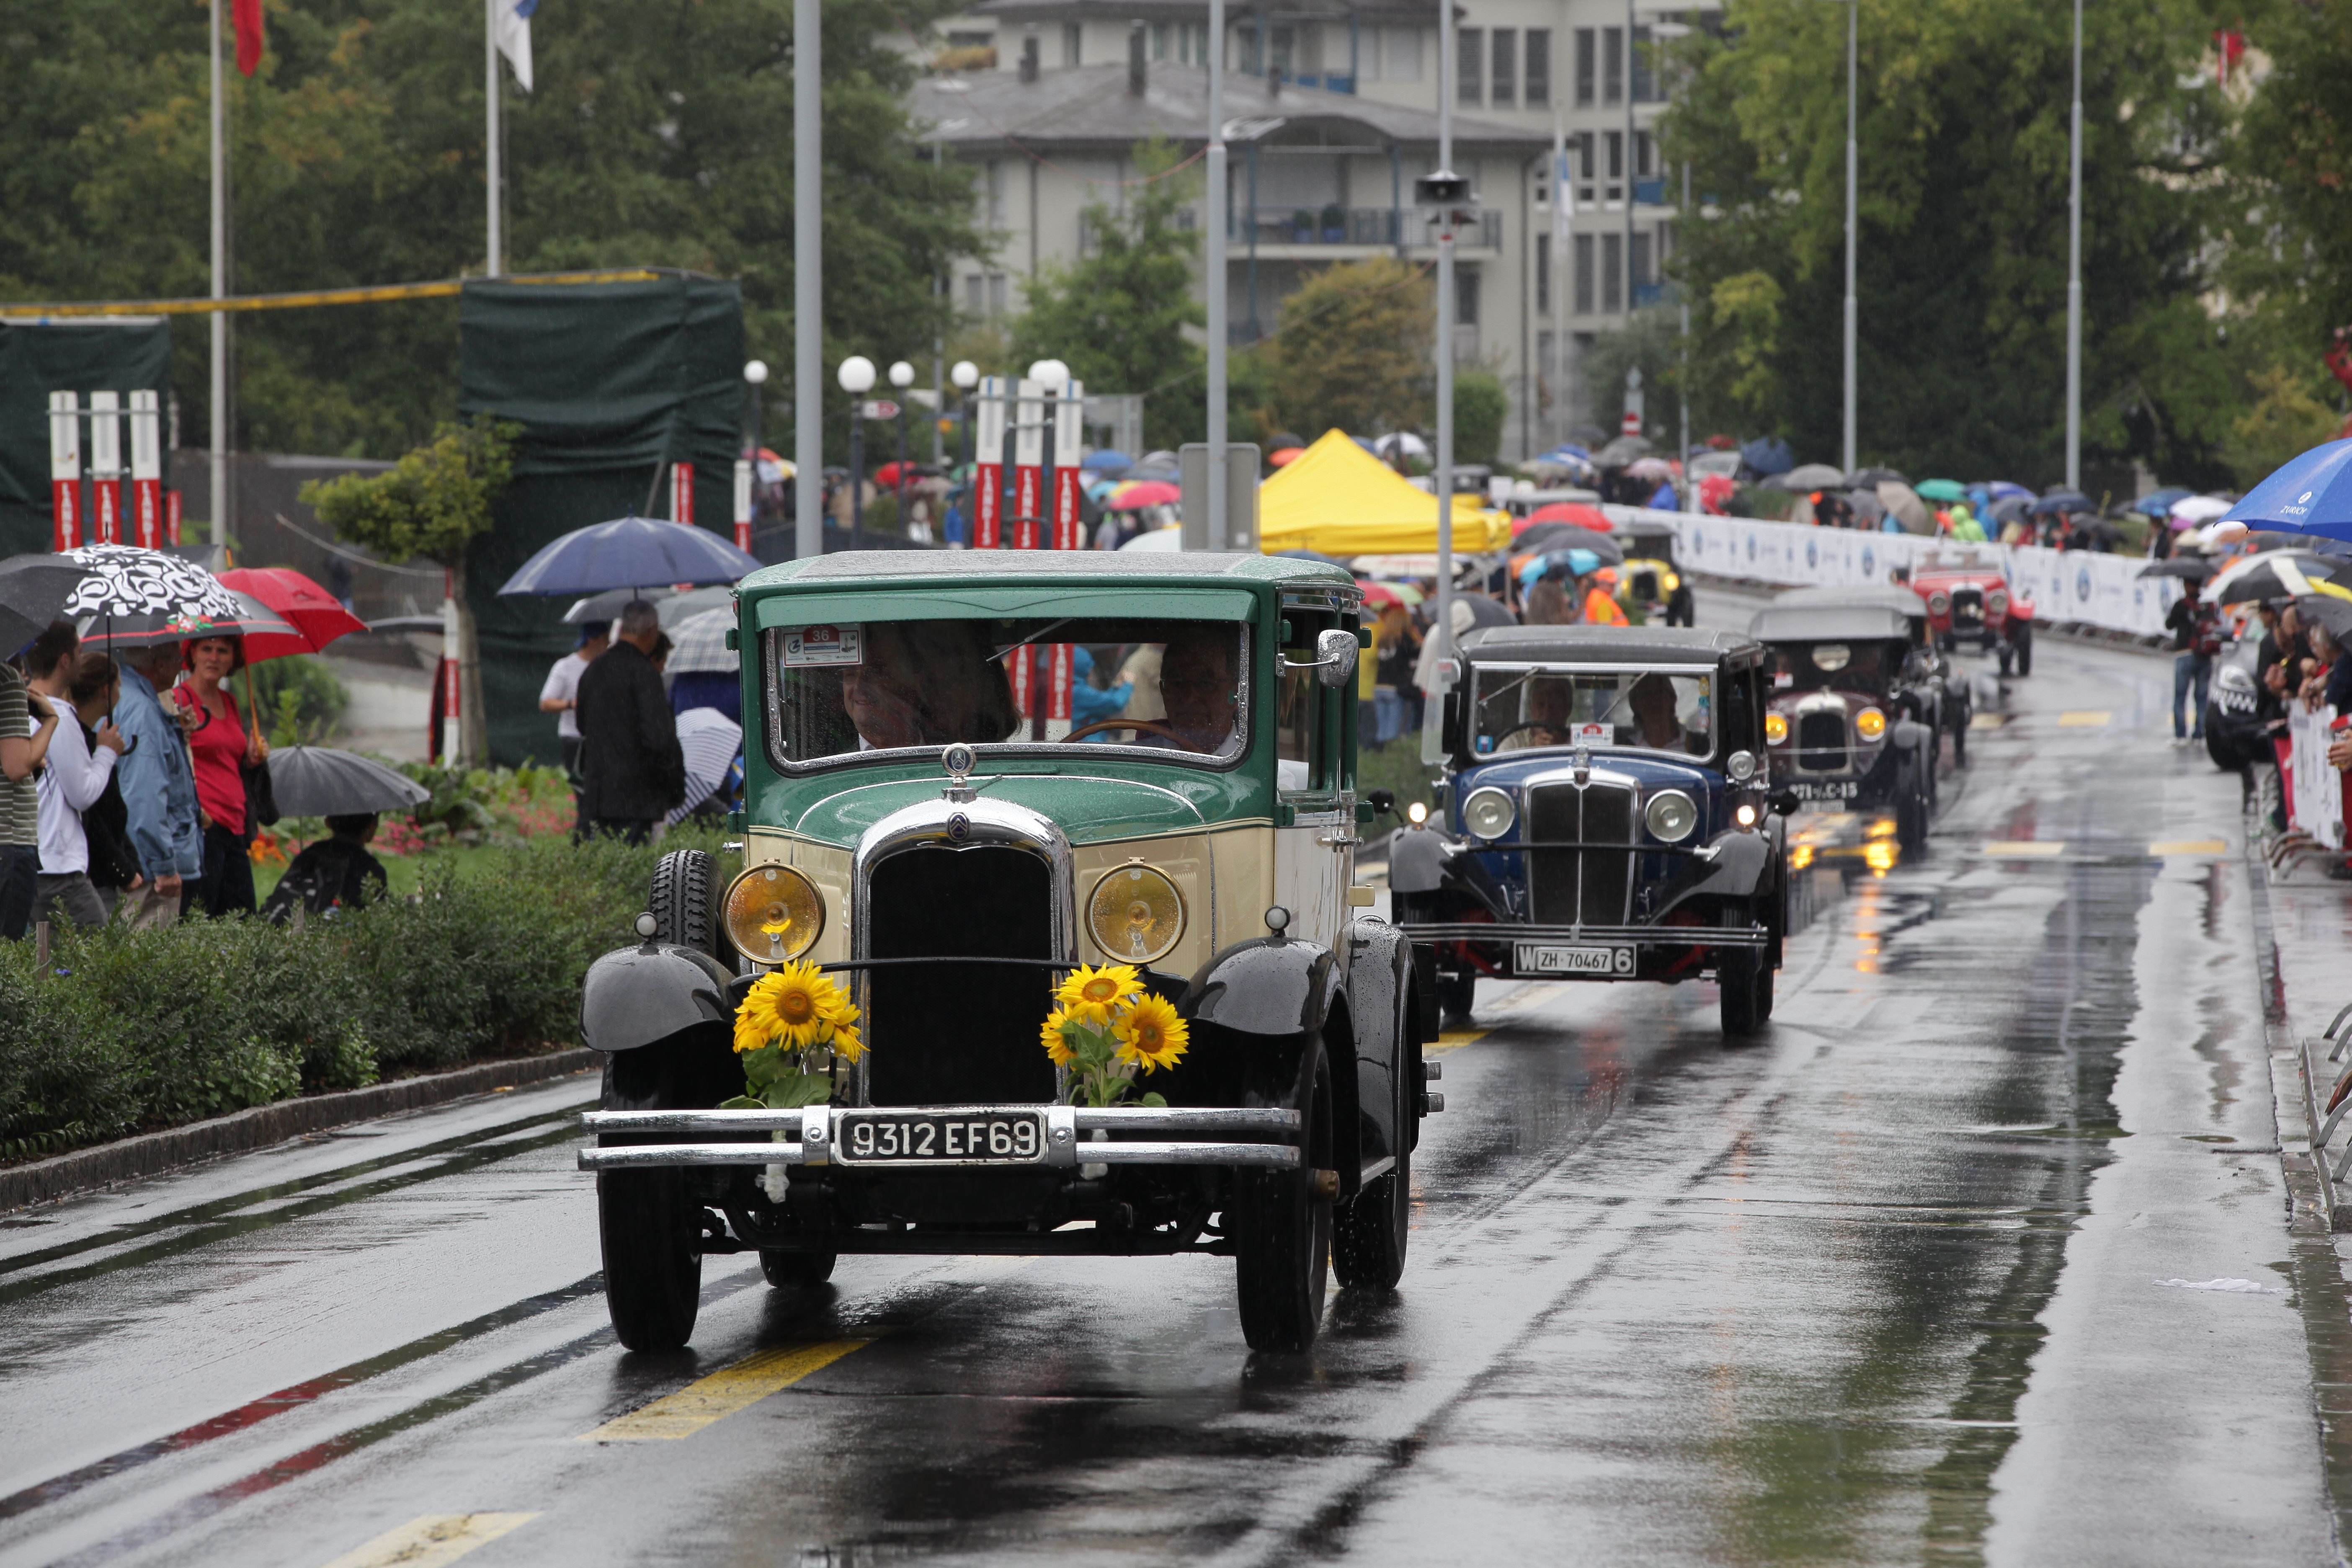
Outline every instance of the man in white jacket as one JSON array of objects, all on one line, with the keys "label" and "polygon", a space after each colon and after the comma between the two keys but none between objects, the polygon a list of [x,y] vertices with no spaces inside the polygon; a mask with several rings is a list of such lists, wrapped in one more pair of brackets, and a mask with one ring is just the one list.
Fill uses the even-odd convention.
[{"label": "man in white jacket", "polygon": [[79,815],[103,794],[125,743],[111,722],[100,724],[95,752],[87,745],[68,697],[79,650],[73,640],[56,636],[57,627],[35,642],[26,657],[29,687],[49,700],[60,716],[38,782],[39,862],[35,921],[67,921],[84,927],[105,925],[108,913],[89,875],[89,850]]}]

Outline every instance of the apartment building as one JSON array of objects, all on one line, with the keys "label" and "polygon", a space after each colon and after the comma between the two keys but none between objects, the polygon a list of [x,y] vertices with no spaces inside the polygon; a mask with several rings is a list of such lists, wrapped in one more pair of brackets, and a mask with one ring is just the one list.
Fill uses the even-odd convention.
[{"label": "apartment building", "polygon": [[[1512,396],[1504,456],[1541,449],[1583,424],[1615,424],[1617,407],[1588,407],[1578,357],[1598,333],[1623,325],[1629,310],[1659,300],[1680,191],[1660,163],[1653,128],[1667,97],[1652,58],[1656,37],[1712,4],[1655,14],[1599,0],[1468,0],[1458,24],[1454,164],[1479,194],[1483,219],[1457,240],[1457,363],[1495,370]],[[1368,0],[1354,6],[1289,1],[1227,7],[1224,40],[1230,175],[1219,222],[1205,197],[1195,221],[1223,233],[1234,339],[1246,343],[1272,328],[1280,299],[1320,266],[1385,252],[1433,258],[1431,234],[1411,205],[1413,179],[1435,166],[1438,95],[1437,9],[1423,0]],[[974,318],[999,318],[1019,308],[1019,279],[1045,263],[1085,254],[1087,205],[1124,201],[1133,144],[1156,133],[1193,150],[1205,136],[1208,11],[1202,0],[989,0],[939,27],[938,68],[914,89],[914,114],[949,155],[971,165],[982,218],[997,247],[953,280],[958,303]],[[1550,170],[1555,135],[1563,139],[1573,199],[1567,223],[1555,221]]]}]

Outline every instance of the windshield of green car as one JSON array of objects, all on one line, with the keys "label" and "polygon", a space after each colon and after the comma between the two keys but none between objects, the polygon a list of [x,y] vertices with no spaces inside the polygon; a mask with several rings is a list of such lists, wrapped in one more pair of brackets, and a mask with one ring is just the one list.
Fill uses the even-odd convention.
[{"label": "windshield of green car", "polygon": [[1480,665],[1476,667],[1469,741],[1473,752],[1482,755],[1547,747],[1626,748],[1662,752],[1686,758],[1706,758],[1714,750],[1716,677],[1713,669],[1620,670]]},{"label": "windshield of green car", "polygon": [[850,624],[772,626],[761,634],[766,714],[772,758],[789,768],[867,752],[936,751],[947,745],[1049,747],[1096,745],[1146,749],[1161,759],[1221,765],[1237,759],[1247,745],[1247,628],[1236,622],[1134,617],[1028,616],[874,620]]}]

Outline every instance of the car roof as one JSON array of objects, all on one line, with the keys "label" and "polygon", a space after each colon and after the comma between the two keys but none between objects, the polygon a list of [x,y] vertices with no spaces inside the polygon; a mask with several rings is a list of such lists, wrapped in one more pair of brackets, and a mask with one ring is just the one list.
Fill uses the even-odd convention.
[{"label": "car roof", "polygon": [[1675,537],[1678,531],[1673,525],[1651,519],[1631,519],[1612,523],[1611,532],[1612,537],[1652,539]]},{"label": "car roof", "polygon": [[1885,605],[1859,604],[1784,606],[1777,603],[1761,610],[1751,620],[1749,629],[1754,637],[1765,642],[1866,640],[1875,638],[1909,639],[1913,632],[1907,614]]},{"label": "car roof", "polygon": [[1776,595],[1769,608],[1811,608],[1853,605],[1882,605],[1909,617],[1924,617],[1927,613],[1924,597],[1910,589],[1887,583],[1800,587]]},{"label": "car roof", "polygon": [[1737,631],[1647,626],[1519,626],[1480,628],[1464,637],[1461,649],[1473,659],[1549,661],[1579,663],[1711,665],[1725,658],[1762,650],[1753,639]]},{"label": "car roof", "polygon": [[1033,551],[1028,550],[848,550],[768,566],[742,580],[743,592],[793,584],[867,583],[895,586],[933,583],[965,585],[974,578],[1066,578],[1118,586],[1166,582],[1171,579],[1242,580],[1300,586],[1357,588],[1353,575],[1335,563],[1236,552],[1171,552]]}]

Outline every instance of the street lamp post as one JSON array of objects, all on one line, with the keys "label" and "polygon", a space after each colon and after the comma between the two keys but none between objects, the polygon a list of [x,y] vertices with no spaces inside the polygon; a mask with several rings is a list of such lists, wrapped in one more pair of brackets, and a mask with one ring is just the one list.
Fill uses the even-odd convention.
[{"label": "street lamp post", "polygon": [[2065,482],[2069,489],[2081,490],[2080,453],[2082,376],[2081,348],[2084,301],[2081,264],[2082,171],[2084,114],[2082,93],[2083,49],[2083,0],[2074,0],[2073,20],[2074,62],[2070,163],[2069,261],[2066,375]]},{"label": "street lamp post", "polygon": [[1843,464],[1847,474],[1858,468],[1857,397],[1857,349],[1858,329],[1857,278],[1858,100],[1858,27],[1859,0],[1846,0],[1849,10],[1845,174],[1846,193],[1845,278],[1843,321]]},{"label": "street lamp post", "polygon": [[1207,79],[1208,110],[1204,221],[1202,226],[1207,337],[1205,434],[1207,472],[1206,537],[1209,550],[1223,551],[1227,547],[1226,488],[1225,477],[1228,423],[1227,216],[1229,198],[1223,121],[1224,0],[1209,0]]},{"label": "street lamp post", "polygon": [[822,473],[823,469],[822,401],[823,305],[822,277],[822,0],[793,0],[793,122],[794,311],[793,374],[795,482],[795,556],[813,559],[823,552]]},{"label": "street lamp post", "polygon": [[902,535],[909,534],[906,506],[906,473],[908,452],[908,391],[917,374],[910,363],[902,360],[892,363],[887,376],[897,395],[898,407],[897,430],[898,437],[895,489],[898,529]]},{"label": "street lamp post", "polygon": [[761,390],[769,375],[769,368],[765,362],[755,358],[746,362],[741,374],[751,394],[751,417],[742,456],[749,465],[751,494],[754,499],[739,518],[739,545],[747,548],[752,524],[751,520],[756,518],[760,454],[763,442],[763,408]]},{"label": "street lamp post", "polygon": [[851,396],[848,481],[850,488],[853,549],[862,549],[863,483],[863,397],[875,384],[876,368],[871,361],[863,356],[850,356],[837,366],[837,384]]},{"label": "street lamp post", "polygon": [[[967,485],[972,487],[971,495],[976,501],[976,475],[972,469],[974,433],[972,427],[973,414],[971,395],[980,379],[979,369],[971,360],[958,361],[950,373],[950,378],[958,389],[961,406],[961,458],[960,466],[968,474]],[[961,540],[949,540],[951,544],[969,542]]]}]

